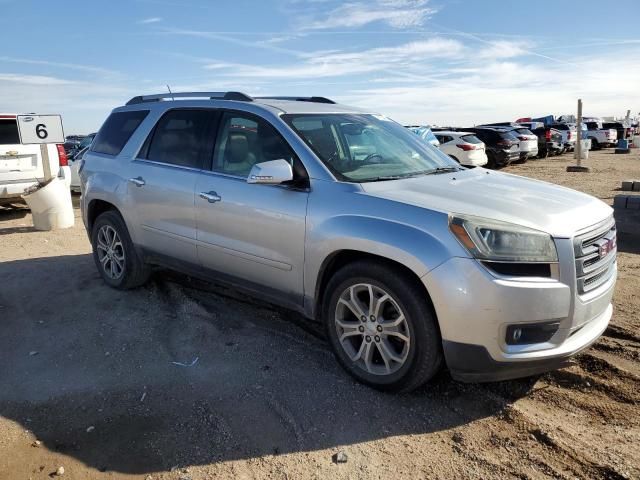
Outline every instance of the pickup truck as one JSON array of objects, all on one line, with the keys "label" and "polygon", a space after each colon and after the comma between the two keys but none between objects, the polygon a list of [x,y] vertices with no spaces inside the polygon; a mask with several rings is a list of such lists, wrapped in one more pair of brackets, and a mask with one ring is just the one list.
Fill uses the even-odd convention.
[{"label": "pickup truck", "polygon": [[617,141],[617,132],[614,128],[607,129],[603,129],[601,123],[593,121],[586,121],[587,131],[587,138],[591,139],[592,150],[596,150],[608,146],[615,146]]},{"label": "pickup truck", "polygon": [[16,114],[0,114],[0,205],[19,203],[23,201],[21,197],[25,190],[40,183],[44,183],[56,177],[61,177],[68,186],[70,184],[71,174],[63,144],[46,144],[45,147],[48,154],[49,162],[48,168],[43,161],[40,145],[24,145],[20,143]]}]

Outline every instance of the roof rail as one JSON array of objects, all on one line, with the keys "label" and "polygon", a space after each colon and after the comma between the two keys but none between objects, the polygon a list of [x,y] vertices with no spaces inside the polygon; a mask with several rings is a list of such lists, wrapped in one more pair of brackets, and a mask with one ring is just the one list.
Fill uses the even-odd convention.
[{"label": "roof rail", "polygon": [[332,100],[325,97],[319,96],[304,97],[288,96],[262,96],[260,97],[254,97],[257,99],[281,100],[296,101],[307,102],[320,103],[331,104],[335,104],[336,102]]},{"label": "roof rail", "polygon": [[230,91],[228,92],[178,92],[139,96],[134,97],[127,102],[126,105],[131,105],[150,102],[156,102],[164,99],[187,98],[202,98],[241,101],[252,102],[253,98],[243,93],[239,92]]}]

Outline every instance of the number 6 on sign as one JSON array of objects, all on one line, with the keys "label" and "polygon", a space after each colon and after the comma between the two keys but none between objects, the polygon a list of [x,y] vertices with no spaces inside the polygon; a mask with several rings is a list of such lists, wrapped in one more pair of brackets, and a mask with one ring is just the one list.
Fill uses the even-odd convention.
[{"label": "number 6 on sign", "polygon": [[65,143],[62,121],[60,115],[17,115],[17,121],[21,144],[36,144],[59,143]]}]

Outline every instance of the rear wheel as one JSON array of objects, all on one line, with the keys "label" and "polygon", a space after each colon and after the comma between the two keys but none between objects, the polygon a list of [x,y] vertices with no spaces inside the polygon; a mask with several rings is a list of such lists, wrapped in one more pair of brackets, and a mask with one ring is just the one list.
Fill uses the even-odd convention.
[{"label": "rear wheel", "polygon": [[601,148],[599,143],[595,138],[591,138],[591,150],[598,150]]},{"label": "rear wheel", "polygon": [[133,288],[144,284],[149,278],[150,270],[140,257],[132,242],[123,219],[117,212],[111,210],[100,214],[95,221],[92,230],[92,239],[93,255],[96,266],[101,276],[106,283],[114,288],[123,289]]},{"label": "rear wheel", "polygon": [[379,390],[410,391],[427,382],[438,370],[442,362],[441,340],[429,302],[424,291],[416,285],[414,281],[398,269],[370,261],[359,261],[346,266],[335,274],[327,286],[323,311],[323,319],[332,348],[339,362],[356,379]]}]

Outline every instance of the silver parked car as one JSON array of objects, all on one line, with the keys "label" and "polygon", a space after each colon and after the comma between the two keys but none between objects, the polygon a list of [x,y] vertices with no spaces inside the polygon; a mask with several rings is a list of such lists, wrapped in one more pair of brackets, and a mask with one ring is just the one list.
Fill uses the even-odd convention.
[{"label": "silver parked car", "polygon": [[288,98],[253,98],[237,92],[138,96],[112,112],[95,139],[80,168],[83,218],[92,243],[96,265],[106,284],[118,288],[136,287],[147,281],[151,265],[163,265],[234,286],[323,322],[333,351],[344,368],[358,380],[380,389],[409,391],[428,381],[445,363],[454,378],[469,381],[490,381],[530,375],[563,365],[573,355],[593,343],[606,328],[612,314],[611,299],[616,279],[616,233],[611,208],[595,198],[566,188],[480,168],[466,169],[386,116],[342,106],[322,97]]}]

